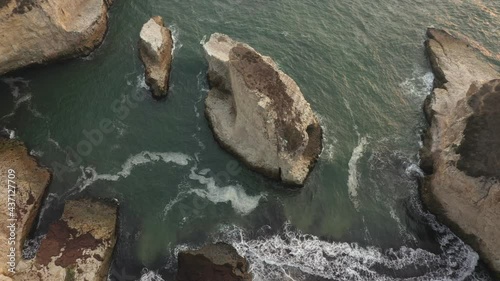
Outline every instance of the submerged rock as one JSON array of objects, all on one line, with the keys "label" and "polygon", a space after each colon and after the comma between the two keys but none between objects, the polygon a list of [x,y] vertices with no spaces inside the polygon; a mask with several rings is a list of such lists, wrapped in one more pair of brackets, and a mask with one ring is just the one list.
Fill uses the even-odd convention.
[{"label": "submerged rock", "polygon": [[423,200],[431,211],[435,213],[477,251],[488,265],[500,275],[500,190],[500,72],[480,57],[477,52],[466,43],[441,30],[429,29],[427,33],[429,38],[426,42],[426,47],[435,77],[435,87],[432,93],[426,100],[424,108],[430,126],[424,136],[424,146],[421,151],[422,167],[426,173],[421,190]]},{"label": "submerged rock", "polygon": [[248,272],[249,268],[248,263],[245,258],[241,257],[232,246],[224,243],[210,244],[196,251],[183,251],[178,254],[178,268],[177,281],[248,281],[252,280],[252,275]]},{"label": "submerged rock", "polygon": [[90,54],[92,50],[102,42],[106,31],[108,18],[107,12],[112,0],[24,0],[2,0],[0,4],[0,55],[0,75],[33,64],[42,64],[55,60]]},{"label": "submerged rock", "polygon": [[[15,268],[21,259],[22,248],[25,240],[28,235],[37,216],[40,205],[46,189],[50,181],[51,176],[48,170],[39,166],[34,158],[29,155],[26,147],[20,141],[5,139],[0,137],[0,197],[4,203],[4,209],[0,213],[0,247],[1,251],[0,260],[0,275],[13,275],[9,270],[11,267]],[[9,228],[10,224],[15,223],[15,227]],[[10,202],[16,205],[6,205]],[[13,263],[9,265],[11,258]],[[12,253],[10,248],[15,249]]]},{"label": "submerged rock", "polygon": [[107,280],[113,250],[116,240],[117,207],[112,204],[87,199],[66,202],[63,214],[61,219],[51,224],[48,233],[42,241],[36,257],[33,261],[25,261],[24,270],[14,276],[14,280],[30,281],[35,280],[62,280],[103,281]]},{"label": "submerged rock", "polygon": [[222,147],[242,159],[248,166],[261,173],[289,184],[302,185],[316,162],[322,149],[322,130],[317,118],[295,82],[287,75],[280,70],[271,58],[263,56],[247,45],[233,40],[226,35],[216,33],[203,45],[209,65],[208,76],[211,88],[206,99],[206,115],[216,138]]},{"label": "submerged rock", "polygon": [[166,95],[169,87],[169,80],[172,58],[173,41],[172,39],[171,32],[164,24],[163,20],[159,15],[150,19],[142,28],[140,34],[139,49],[140,57],[144,65],[146,74],[146,82],[150,87],[154,97],[158,98]]}]

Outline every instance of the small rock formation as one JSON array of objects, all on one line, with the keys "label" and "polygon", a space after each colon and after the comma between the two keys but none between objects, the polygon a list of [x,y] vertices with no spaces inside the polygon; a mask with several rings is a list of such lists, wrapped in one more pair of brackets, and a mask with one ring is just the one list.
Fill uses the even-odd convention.
[{"label": "small rock formation", "polygon": [[196,251],[186,251],[178,253],[178,266],[177,281],[252,281],[252,276],[248,271],[249,267],[246,259],[240,256],[232,246],[224,243],[210,244]]},{"label": "small rock formation", "polygon": [[424,110],[430,126],[424,136],[424,146],[421,151],[421,165],[426,174],[421,189],[422,198],[430,210],[446,223],[463,239],[479,252],[484,261],[500,275],[500,113],[500,72],[485,61],[467,43],[457,39],[444,31],[435,29],[428,29],[426,47],[435,77],[434,90],[425,103]]},{"label": "small rock formation", "polygon": [[144,65],[146,74],[146,82],[150,87],[154,97],[159,98],[167,95],[169,84],[169,80],[172,58],[173,41],[172,39],[171,32],[164,24],[163,20],[159,15],[150,19],[142,28],[140,34],[139,49],[140,57]]},{"label": "small rock formation", "polygon": [[0,75],[33,64],[41,64],[58,59],[74,57],[88,54],[102,42],[106,31],[108,18],[107,12],[112,0],[1,0],[0,5],[0,54]]},{"label": "small rock formation", "polygon": [[302,185],[316,162],[322,149],[322,129],[308,102],[304,98],[297,84],[287,75],[281,71],[270,57],[263,56],[247,45],[235,41],[226,35],[216,33],[203,45],[209,65],[208,76],[211,88],[206,99],[206,115],[216,138],[221,146],[241,159],[251,168],[268,176],[282,181],[287,184]]},{"label": "small rock formation", "polygon": [[24,261],[24,270],[14,276],[14,281],[76,280],[81,281],[106,281],[111,262],[111,258],[116,239],[117,208],[114,204],[86,199],[79,200],[66,202],[65,208],[61,219],[50,225],[49,232],[42,241],[36,257],[33,261]]},{"label": "small rock formation", "polygon": [[[31,229],[37,215],[46,189],[50,181],[51,177],[48,170],[39,166],[34,158],[29,155],[26,147],[19,141],[0,138],[0,197],[3,203],[3,209],[0,213],[0,247],[1,251],[0,260],[0,275],[13,275],[9,271],[9,265],[11,252],[9,248],[14,248],[14,268],[21,259],[23,244]],[[12,228],[15,238],[9,241],[15,241],[8,243],[11,236],[11,229],[8,228],[11,223],[15,223],[15,229]],[[7,205],[10,202],[16,205]],[[11,182],[7,182],[10,178]],[[6,185],[10,184],[10,188]]]}]

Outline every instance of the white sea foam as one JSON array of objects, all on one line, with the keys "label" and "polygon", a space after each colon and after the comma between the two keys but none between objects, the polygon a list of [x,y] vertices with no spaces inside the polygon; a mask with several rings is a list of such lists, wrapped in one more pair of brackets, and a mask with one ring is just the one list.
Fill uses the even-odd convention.
[{"label": "white sea foam", "polygon": [[20,106],[24,103],[29,103],[31,99],[32,95],[23,89],[29,86],[29,81],[19,77],[10,77],[8,78],[3,78],[2,81],[8,85],[11,93],[14,99],[14,106],[11,112],[1,117],[0,120],[2,120],[14,116]]},{"label": "white sea foam", "polygon": [[22,251],[22,255],[23,259],[29,260],[35,258],[37,252],[41,244],[42,239],[45,238],[45,235],[40,235],[33,238],[25,240]]},{"label": "white sea foam", "polygon": [[45,154],[44,153],[43,151],[40,151],[32,149],[33,150],[30,150],[29,154],[32,156],[37,157],[41,157]]},{"label": "white sea foam", "polygon": [[200,45],[204,45],[207,41],[207,37],[205,34],[200,41]]},{"label": "white sea foam", "polygon": [[143,89],[149,90],[149,88],[147,84],[146,83],[145,74],[141,74],[137,76],[136,80],[136,84],[138,88],[142,88]]},{"label": "white sea foam", "polygon": [[172,53],[171,51],[172,57],[176,56],[175,55],[175,53],[183,47],[183,45],[180,41],[179,28],[176,26],[178,25],[171,25],[169,27],[171,31],[173,43]]},{"label": "white sea foam", "polygon": [[83,190],[97,181],[103,180],[104,181],[117,181],[123,178],[127,178],[135,167],[144,165],[149,163],[156,162],[173,163],[182,166],[187,166],[191,158],[183,153],[171,152],[154,152],[144,151],[130,157],[121,165],[121,170],[115,174],[98,174],[94,167],[85,167],[81,166],[80,169],[82,174],[77,180],[74,186],[69,191],[70,193],[83,191]]},{"label": "white sea foam", "polygon": [[360,176],[357,168],[359,160],[363,155],[365,147],[368,143],[366,136],[359,139],[358,145],[354,149],[351,157],[348,164],[349,169],[348,170],[348,186],[349,196],[354,205],[356,209],[359,209],[360,203],[358,198],[359,178]]},{"label": "white sea foam", "polygon": [[338,142],[338,140],[334,137],[336,136],[331,135],[330,132],[328,125],[328,119],[323,117],[321,114],[317,113],[316,114],[320,122],[323,132],[323,149],[321,153],[321,157],[330,162],[333,161],[335,154],[336,150],[335,146]]},{"label": "white sea foam", "polygon": [[421,97],[419,98],[425,97],[432,91],[434,78],[434,74],[431,72],[426,72],[422,69],[416,68],[413,72],[412,77],[405,80],[399,86],[403,89],[404,93],[414,97]]},{"label": "white sea foam", "polygon": [[409,165],[405,170],[406,175],[410,176],[411,177],[416,177],[420,178],[424,177],[424,173],[421,168],[417,164],[413,163]]},{"label": "white sea foam", "polygon": [[9,78],[3,78],[2,81],[8,85],[10,89],[12,95],[14,99],[14,106],[11,112],[0,118],[2,120],[14,116],[19,108],[24,104],[27,104],[27,108],[35,117],[40,118],[45,118],[31,103],[32,96],[29,90],[29,81],[23,78],[19,77]]},{"label": "white sea foam", "polygon": [[37,228],[40,226],[41,220],[44,216],[46,211],[53,205],[55,201],[59,200],[59,195],[58,195],[55,193],[49,193],[43,203],[39,214],[39,218],[37,224]]},{"label": "white sea foam", "polygon": [[362,247],[355,243],[333,242],[324,241],[315,236],[299,232],[286,225],[282,232],[276,235],[255,239],[248,239],[244,230],[234,226],[223,226],[215,240],[230,242],[236,248],[238,252],[249,260],[252,273],[257,281],[300,280],[309,280],[314,277],[319,277],[331,280],[402,280],[402,278],[392,277],[386,273],[420,268],[421,275],[410,280],[461,280],[472,273],[478,261],[478,255],[468,246],[460,240],[445,227],[436,222],[434,216],[423,212],[420,207],[421,215],[428,220],[431,227],[439,233],[438,240],[441,246],[441,253],[435,254],[419,248],[415,249],[407,247],[385,250],[375,247]]},{"label": "white sea foam", "polygon": [[0,133],[1,133],[7,136],[11,139],[14,139],[16,136],[16,134],[14,130],[9,129],[5,127],[4,126],[1,130],[0,128]]},{"label": "white sea foam", "polygon": [[139,281],[164,281],[164,280],[157,272],[153,271],[146,271],[141,277]]},{"label": "white sea foam", "polygon": [[245,215],[250,213],[258,206],[259,202],[264,195],[264,194],[253,196],[247,194],[242,186],[238,185],[231,185],[220,187],[216,185],[214,178],[203,175],[209,172],[203,169],[201,174],[196,172],[197,168],[196,166],[192,168],[189,178],[198,182],[206,186],[206,189],[193,189],[192,192],[201,197],[205,198],[214,203],[230,202],[232,207],[239,213]]}]

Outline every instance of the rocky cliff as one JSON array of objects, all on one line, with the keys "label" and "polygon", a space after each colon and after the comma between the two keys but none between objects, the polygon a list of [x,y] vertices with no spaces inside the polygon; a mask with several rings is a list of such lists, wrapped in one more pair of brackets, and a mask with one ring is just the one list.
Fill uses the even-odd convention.
[{"label": "rocky cliff", "polygon": [[34,158],[29,155],[27,149],[21,142],[5,139],[0,137],[0,197],[2,201],[0,216],[0,275],[12,275],[11,268],[15,269],[17,264],[21,259],[22,248],[25,240],[29,233],[38,213],[46,189],[50,181],[51,176],[48,170],[39,166]]},{"label": "rocky cliff", "polygon": [[24,242],[33,226],[41,206],[45,191],[48,186],[51,177],[48,170],[39,166],[34,158],[29,155],[25,146],[19,141],[0,138],[0,197],[5,198],[2,212],[0,212],[0,280],[30,281],[73,280],[101,281],[106,280],[116,239],[117,207],[113,204],[87,199],[66,202],[62,218],[51,225],[47,234],[42,241],[35,260],[24,260],[22,256],[22,250]]},{"label": "rocky cliff", "polygon": [[216,138],[223,147],[240,158],[250,167],[268,176],[292,185],[302,185],[315,163],[322,149],[322,130],[318,121],[309,104],[305,99],[297,84],[287,75],[280,70],[271,58],[261,55],[248,45],[238,42],[223,34],[213,34],[204,45],[205,54],[209,64],[208,76],[211,88],[206,99],[206,115]]},{"label": "rocky cliff", "polygon": [[172,38],[171,31],[165,26],[162,18],[158,16],[152,18],[146,23],[144,25],[140,33],[139,50],[140,57],[145,67],[146,79],[146,83],[150,87],[154,97],[159,98],[165,96],[168,90],[172,58],[173,41]]},{"label": "rocky cliff", "polygon": [[421,190],[422,198],[431,211],[435,213],[478,252],[487,264],[495,271],[500,273],[500,212],[500,82],[500,73],[465,42],[459,40],[442,30],[429,29],[426,47],[435,77],[434,90],[425,103],[424,109],[430,126],[424,136],[424,146],[421,151],[421,165],[426,174]]},{"label": "rocky cliff", "polygon": [[21,261],[20,272],[14,275],[13,281],[71,280],[78,281],[103,281],[107,280],[112,254],[116,241],[117,207],[110,203],[84,199],[66,202],[62,218],[51,225],[47,234],[41,243],[40,248],[35,259],[31,261]]},{"label": "rocky cliff", "polygon": [[54,60],[89,54],[92,50],[102,42],[106,31],[108,18],[107,13],[111,0],[0,0],[0,75],[33,64],[42,64]]},{"label": "rocky cliff", "polygon": [[178,256],[178,268],[177,281],[252,281],[252,275],[248,272],[249,266],[245,258],[241,257],[232,246],[224,243],[219,243],[206,246],[198,250],[180,252]]}]

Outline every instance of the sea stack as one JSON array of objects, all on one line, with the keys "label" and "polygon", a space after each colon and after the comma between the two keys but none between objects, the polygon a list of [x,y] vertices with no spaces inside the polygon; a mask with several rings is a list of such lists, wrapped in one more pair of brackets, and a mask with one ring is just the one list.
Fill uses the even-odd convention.
[{"label": "sea stack", "polygon": [[463,239],[479,252],[482,258],[496,273],[500,274],[500,122],[500,72],[490,64],[465,42],[456,38],[444,31],[430,28],[427,33],[428,39],[425,44],[435,77],[433,93],[426,99],[424,110],[430,125],[424,136],[424,146],[421,151],[421,165],[426,174],[421,189],[422,198],[429,209],[448,225]]},{"label": "sea stack", "polygon": [[0,75],[33,64],[42,64],[55,60],[69,58],[88,54],[102,42],[107,28],[108,17],[107,13],[111,0],[60,0],[30,1],[2,0],[0,4],[0,55]]},{"label": "sea stack", "polygon": [[177,281],[251,281],[253,278],[249,272],[249,266],[247,260],[239,255],[236,250],[231,245],[224,243],[217,243],[208,245],[198,250],[192,251],[183,251],[178,254],[178,266]]},{"label": "sea stack", "polygon": [[169,84],[169,79],[172,60],[172,56],[173,42],[171,32],[164,24],[162,17],[156,15],[144,24],[140,33],[139,48],[139,54],[145,68],[146,82],[151,89],[152,93],[155,98],[160,98],[167,95]]},{"label": "sea stack", "polygon": [[205,54],[209,64],[208,77],[211,89],[206,99],[206,115],[215,137],[222,147],[238,157],[251,168],[265,175],[291,185],[302,185],[316,162],[322,149],[322,130],[317,118],[294,80],[280,70],[270,57],[263,56],[246,44],[238,42],[223,34],[215,33],[204,45]]}]

